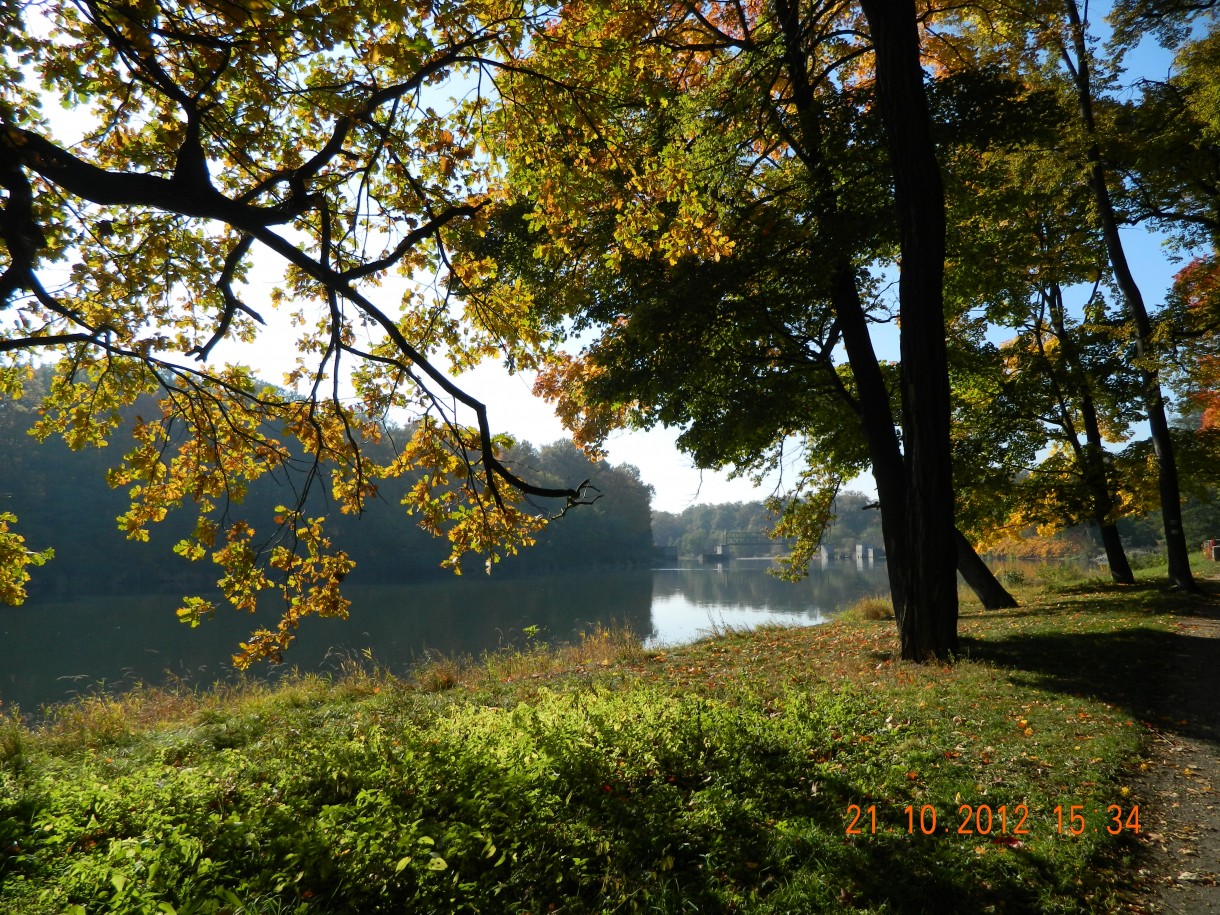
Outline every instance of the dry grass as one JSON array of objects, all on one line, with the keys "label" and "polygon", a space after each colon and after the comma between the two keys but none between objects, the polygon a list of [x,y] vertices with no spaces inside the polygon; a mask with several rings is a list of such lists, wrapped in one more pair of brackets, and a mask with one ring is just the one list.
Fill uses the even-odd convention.
[{"label": "dry grass", "polygon": [[888,597],[880,596],[870,596],[859,599],[839,615],[848,619],[858,621],[876,621],[893,619],[894,615],[892,603]]},{"label": "dry grass", "polygon": [[616,664],[630,664],[641,659],[644,655],[637,636],[627,628],[597,624],[590,630],[581,634],[577,642],[553,646],[542,643],[534,643],[524,649],[500,651],[487,656],[478,664],[477,672],[485,682],[502,683],[528,678],[540,678],[569,673],[579,673]]},{"label": "dry grass", "polygon": [[415,674],[415,681],[418,688],[425,692],[440,692],[451,689],[461,684],[465,679],[472,666],[469,659],[457,659],[438,655],[429,659],[426,663],[417,667]]},{"label": "dry grass", "polygon": [[644,653],[638,636],[626,628],[610,625],[599,624],[581,634],[576,642],[556,645],[530,640],[524,647],[500,649],[476,660],[469,657],[452,658],[434,654],[416,668],[414,676],[415,685],[425,692],[439,692],[462,686],[473,688],[492,686],[528,679],[539,679],[637,663],[643,660]]}]

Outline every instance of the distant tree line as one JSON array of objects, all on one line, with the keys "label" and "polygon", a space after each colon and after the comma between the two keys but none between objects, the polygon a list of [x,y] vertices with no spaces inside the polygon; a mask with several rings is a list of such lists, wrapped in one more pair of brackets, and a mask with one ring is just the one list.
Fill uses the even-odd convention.
[{"label": "distant tree line", "polygon": [[[221,571],[208,562],[190,562],[172,552],[173,545],[190,534],[193,521],[188,512],[170,513],[147,544],[126,539],[115,520],[131,507],[126,487],[111,488],[105,480],[135,420],[160,416],[151,398],[122,411],[122,426],[108,448],[87,447],[73,453],[58,436],[39,444],[28,432],[48,377],[41,371],[23,399],[0,401],[0,454],[4,456],[7,485],[0,488],[0,510],[16,513],[30,549],[55,548],[55,559],[34,573],[29,589],[32,599],[91,594],[185,592],[213,587]],[[592,504],[576,506],[540,532],[535,546],[503,559],[496,574],[521,574],[578,567],[647,564],[651,558],[650,487],[641,480],[637,467],[591,461],[570,442],[561,441],[540,448],[522,441],[502,456],[506,463],[545,480],[590,480]],[[404,582],[447,573],[439,565],[449,554],[449,545],[421,529],[400,504],[413,479],[406,477],[383,484],[361,516],[343,515],[319,485],[309,500],[307,514],[326,516],[333,536],[339,537],[356,563],[351,583]],[[295,495],[269,478],[258,481],[229,513],[242,517],[272,517],[277,505],[292,502]],[[407,431],[391,429],[383,441],[369,446],[371,455],[396,447]],[[562,511],[562,502],[533,499],[534,512],[550,517]]]},{"label": "distant tree line", "polygon": [[[659,548],[677,550],[678,556],[694,556],[709,552],[723,542],[727,531],[744,531],[765,532],[775,523],[776,517],[762,501],[693,505],[676,514],[659,511],[654,512],[652,524],[654,540]],[[851,550],[857,542],[878,546],[883,543],[879,517],[873,497],[855,491],[843,491],[835,498],[832,509],[833,517],[822,538],[822,542],[828,549],[839,551]]]},{"label": "distant tree line", "polygon": [[[776,519],[762,502],[738,502],[734,503],[693,505],[678,513],[654,511],[652,518],[653,537],[658,548],[676,551],[680,557],[696,556],[713,551],[718,544],[724,543],[727,531],[766,531]],[[882,544],[880,521],[874,498],[866,494],[851,490],[839,493],[833,504],[833,517],[821,541],[832,552],[851,552],[857,543],[878,546]],[[1080,524],[1042,535],[1032,525],[1021,536],[997,545],[993,554],[1015,558],[1042,559],[1100,555],[1102,544],[1095,525]],[[1182,515],[1188,544],[1197,549],[1204,539],[1220,539],[1220,488],[1195,485],[1183,504]],[[1162,532],[1157,512],[1121,518],[1117,525],[1125,547],[1135,551],[1155,551],[1159,558]],[[1191,422],[1193,417],[1179,417],[1179,423]]]}]

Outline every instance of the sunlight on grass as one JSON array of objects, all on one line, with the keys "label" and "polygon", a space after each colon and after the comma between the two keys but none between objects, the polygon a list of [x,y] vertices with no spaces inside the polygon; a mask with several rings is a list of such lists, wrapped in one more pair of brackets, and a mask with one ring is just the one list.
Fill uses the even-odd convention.
[{"label": "sunlight on grass", "polygon": [[1036,591],[1024,584],[1018,610],[962,609],[963,656],[955,665],[901,663],[892,621],[871,621],[869,608],[821,627],[726,631],[694,645],[644,651],[631,633],[599,627],[567,646],[546,647],[531,635],[480,660],[427,657],[409,679],[392,677],[368,656],[346,659],[332,676],[291,673],[272,686],[250,680],[209,691],[137,689],[120,697],[93,695],[55,709],[38,726],[0,717],[0,908],[17,915],[99,909],[110,912],[527,912],[679,911],[916,913],[928,910],[1067,913],[1115,911],[1134,847],[1130,828],[1106,829],[1109,807],[1130,819],[1135,802],[1126,789],[1145,737],[1132,680],[1154,668],[1172,636],[1161,616],[1185,600],[1152,583],[1126,587],[1063,581]]}]

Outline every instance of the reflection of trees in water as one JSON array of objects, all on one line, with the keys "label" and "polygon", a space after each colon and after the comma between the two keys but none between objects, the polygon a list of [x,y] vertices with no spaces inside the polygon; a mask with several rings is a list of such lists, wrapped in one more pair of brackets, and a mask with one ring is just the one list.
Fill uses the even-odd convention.
[{"label": "reflection of trees in water", "polygon": [[681,593],[692,603],[700,604],[757,607],[780,611],[807,611],[816,608],[832,613],[862,596],[886,592],[887,584],[884,565],[859,569],[851,562],[810,569],[808,578],[800,582],[788,582],[768,574],[760,574],[765,567],[761,564],[739,565],[732,563],[720,569],[708,565],[655,573],[654,596],[664,597]]},{"label": "reflection of trees in water", "polygon": [[[730,607],[781,612],[834,611],[864,594],[885,591],[884,565],[858,571],[853,563],[840,563],[824,570],[815,567],[806,581],[792,584],[765,574],[761,564],[740,563],[719,571],[705,566],[673,571],[599,572],[537,577],[473,576],[400,586],[352,586],[353,610],[349,621],[306,619],[286,663],[307,670],[334,670],[342,658],[370,648],[375,659],[395,672],[404,672],[431,650],[448,656],[477,655],[503,646],[522,646],[526,627],[538,626],[540,639],[567,642],[598,623],[616,622],[644,637],[653,633],[652,602],[679,594],[698,608]],[[0,621],[0,701],[32,710],[99,683],[164,682],[166,670],[197,685],[206,685],[225,674],[234,649],[256,624],[275,621],[274,598],[257,617],[222,610],[194,631],[178,623],[172,611],[178,599],[171,597],[104,597],[7,609]],[[270,668],[260,668],[255,675],[270,675]]]},{"label": "reflection of trees in water", "polygon": [[[0,623],[0,699],[7,705],[17,704],[26,712],[35,711],[41,704],[66,700],[76,693],[94,691],[102,682],[108,690],[122,689],[138,682],[158,684],[174,679],[193,685],[207,686],[232,674],[230,660],[238,645],[258,623],[273,624],[279,616],[269,612],[253,617],[243,613],[222,610],[193,630],[179,622],[173,611],[181,599],[171,595],[127,595],[84,598],[6,608]],[[335,620],[307,620],[304,631],[327,630],[331,637],[344,624]],[[289,657],[289,663],[314,670],[321,666],[322,656],[304,653]],[[271,670],[263,667],[255,673],[268,676]]]},{"label": "reflection of trees in water", "polygon": [[[309,619],[304,621],[283,669],[334,670],[345,657],[358,657],[368,647],[376,661],[401,674],[431,651],[448,656],[476,656],[507,645],[523,645],[525,627],[539,626],[539,640],[569,642],[597,623],[618,623],[643,636],[651,631],[652,572],[641,572],[525,578],[453,579],[410,586],[352,588],[353,610],[348,621]],[[222,610],[193,631],[178,622],[173,611],[177,601],[173,596],[99,597],[8,609],[0,623],[0,701],[30,711],[94,688],[102,681],[117,689],[139,682],[164,683],[168,675],[204,687],[231,674],[230,657],[256,624],[276,622],[274,599],[255,617]],[[262,667],[252,672],[256,676],[275,676],[276,668]]]},{"label": "reflection of trees in water", "polygon": [[476,655],[507,645],[522,645],[525,627],[538,626],[540,639],[557,642],[572,641],[594,624],[613,622],[645,635],[651,626],[652,573],[646,571],[611,574],[593,572],[579,575],[493,580],[463,580],[401,588],[358,589],[352,593],[355,604],[351,623],[363,633],[379,659],[392,666],[408,662],[428,649],[448,655]]}]

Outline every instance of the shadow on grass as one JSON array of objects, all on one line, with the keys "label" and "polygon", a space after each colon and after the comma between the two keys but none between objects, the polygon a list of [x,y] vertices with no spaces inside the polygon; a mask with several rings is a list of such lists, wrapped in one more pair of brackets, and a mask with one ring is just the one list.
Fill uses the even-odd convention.
[{"label": "shadow on grass", "polygon": [[[1220,668],[1220,638],[1209,638],[1189,632],[1167,632],[1150,625],[1107,632],[1030,632],[999,638],[962,637],[962,650],[967,657],[1008,668],[1014,683],[1095,698],[1125,710],[1129,715],[1168,731],[1220,744],[1220,704],[1215,700]],[[1203,595],[1191,596],[1148,583],[1124,586],[1093,582],[1087,587],[1058,589],[1070,610],[1084,615],[1102,612],[1146,615],[1151,619],[1171,612],[1187,618],[1220,619],[1220,590],[1214,582],[1205,582]],[[1038,609],[1011,612],[1016,616],[1038,615]],[[1131,607],[1132,593],[1139,593],[1139,607]],[[1062,614],[1062,604],[1053,611]]]}]

